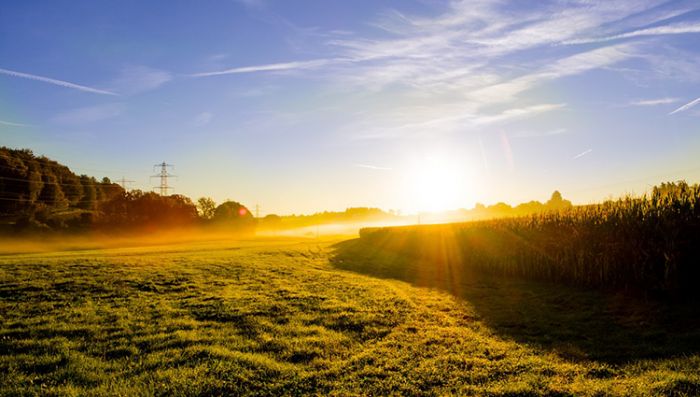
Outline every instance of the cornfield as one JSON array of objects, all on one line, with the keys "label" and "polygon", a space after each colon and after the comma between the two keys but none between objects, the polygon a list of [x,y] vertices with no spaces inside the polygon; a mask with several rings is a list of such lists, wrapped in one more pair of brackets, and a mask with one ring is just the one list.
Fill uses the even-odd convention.
[{"label": "cornfield", "polygon": [[439,264],[503,276],[512,276],[606,289],[634,291],[646,294],[683,295],[698,295],[697,283],[700,279],[700,186],[678,182],[663,184],[654,188],[651,194],[640,197],[627,197],[594,205],[577,206],[562,212],[549,212],[525,217],[491,220],[456,224],[364,229],[360,232],[361,242],[385,250],[416,257]]}]

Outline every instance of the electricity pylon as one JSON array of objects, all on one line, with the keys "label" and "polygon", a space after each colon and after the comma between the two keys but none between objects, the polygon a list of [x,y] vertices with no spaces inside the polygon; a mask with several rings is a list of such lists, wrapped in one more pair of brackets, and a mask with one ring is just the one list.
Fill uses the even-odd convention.
[{"label": "electricity pylon", "polygon": [[168,167],[174,167],[173,165],[162,162],[162,163],[154,165],[154,172],[156,169],[156,167],[160,167],[160,171],[157,175],[152,175],[151,178],[156,177],[160,178],[160,182],[159,186],[155,186],[154,189],[159,189],[161,196],[165,196],[168,194],[168,190],[173,188],[168,185],[168,178],[177,177],[168,172]]}]

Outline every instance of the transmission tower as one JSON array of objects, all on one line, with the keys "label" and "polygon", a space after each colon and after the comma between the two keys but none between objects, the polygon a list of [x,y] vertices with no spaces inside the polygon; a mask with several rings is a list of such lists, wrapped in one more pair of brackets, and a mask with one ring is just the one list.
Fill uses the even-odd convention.
[{"label": "transmission tower", "polygon": [[257,203],[255,206],[255,218],[259,218],[259,206]]},{"label": "transmission tower", "polygon": [[162,162],[162,163],[154,165],[154,171],[156,171],[157,167],[160,167],[160,172],[155,175],[152,175],[151,178],[155,177],[160,178],[160,182],[159,186],[155,186],[154,189],[159,189],[160,195],[164,196],[168,195],[168,190],[173,188],[168,185],[168,178],[177,177],[168,172],[168,167],[174,168],[173,165]]},{"label": "transmission tower", "polygon": [[128,191],[127,185],[130,183],[134,183],[134,181],[130,180],[126,180],[123,176],[121,179],[116,181],[119,185],[121,185],[124,190],[124,191]]}]

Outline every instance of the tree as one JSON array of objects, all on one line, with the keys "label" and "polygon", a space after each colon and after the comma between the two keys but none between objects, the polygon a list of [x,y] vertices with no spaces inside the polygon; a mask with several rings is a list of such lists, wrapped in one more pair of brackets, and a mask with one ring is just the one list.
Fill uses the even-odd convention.
[{"label": "tree", "polygon": [[39,200],[48,206],[60,209],[65,209],[68,205],[68,201],[65,197],[58,180],[54,174],[49,171],[44,173],[43,178],[44,186],[40,193]]},{"label": "tree", "polygon": [[97,200],[97,190],[95,186],[96,184],[94,178],[91,178],[86,175],[80,175],[80,182],[83,187],[83,196],[81,200],[78,204],[78,207],[87,210],[92,210],[96,208]]},{"label": "tree", "polygon": [[139,190],[134,190],[130,192],[123,192],[100,205],[102,215],[101,222],[104,227],[111,228],[119,227],[124,228],[139,228],[152,231],[163,228],[195,226],[197,219],[197,211],[195,206],[188,197],[179,195],[161,196],[153,192],[143,192]]},{"label": "tree", "polygon": [[526,203],[522,203],[518,205],[514,208],[515,214],[519,216],[522,215],[528,215],[538,213],[543,211],[545,207],[541,202],[535,200]]},{"label": "tree", "polygon": [[216,208],[216,204],[214,200],[209,197],[200,197],[197,202],[197,208],[200,216],[204,219],[208,220],[213,219]]},{"label": "tree", "polygon": [[71,173],[66,175],[61,179],[61,183],[62,189],[68,201],[71,206],[76,206],[81,200],[85,193],[80,178]]},{"label": "tree", "polygon": [[487,206],[488,216],[493,217],[499,217],[512,216],[513,208],[509,204],[502,202],[501,201],[488,207]]},{"label": "tree", "polygon": [[550,199],[545,204],[546,208],[552,210],[560,210],[572,207],[572,203],[568,200],[563,199],[561,193],[556,189],[552,194]]},{"label": "tree", "polygon": [[227,229],[239,231],[251,231],[254,229],[256,221],[248,209],[240,203],[233,201],[227,201],[216,207],[212,220],[219,226]]},{"label": "tree", "polygon": [[263,227],[272,228],[276,228],[280,226],[282,222],[282,218],[278,215],[274,214],[268,214],[260,220],[260,225]]}]

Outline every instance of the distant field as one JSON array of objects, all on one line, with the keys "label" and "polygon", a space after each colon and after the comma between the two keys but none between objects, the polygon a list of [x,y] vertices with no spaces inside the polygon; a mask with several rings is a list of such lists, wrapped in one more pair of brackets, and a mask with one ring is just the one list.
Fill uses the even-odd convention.
[{"label": "distant field", "polygon": [[374,395],[700,395],[700,327],[697,308],[636,301],[629,298],[557,286],[461,274],[353,240],[267,239],[242,241],[206,241],[138,247],[0,255],[0,394],[5,395]]}]

